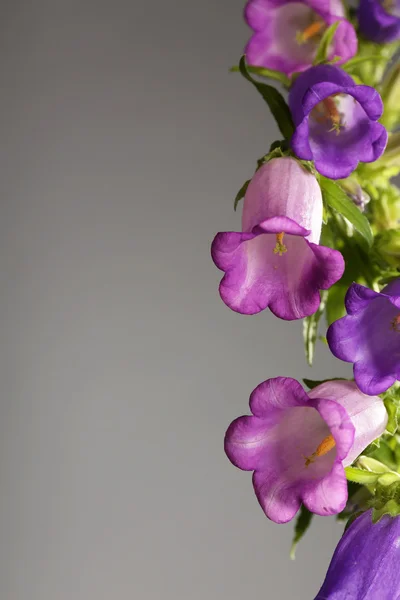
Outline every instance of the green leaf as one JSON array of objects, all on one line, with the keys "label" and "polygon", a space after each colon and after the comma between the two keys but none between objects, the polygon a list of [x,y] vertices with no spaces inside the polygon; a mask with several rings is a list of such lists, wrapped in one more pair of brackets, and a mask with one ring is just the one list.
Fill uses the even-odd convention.
[{"label": "green leaf", "polygon": [[370,61],[383,61],[381,60],[387,61],[387,58],[384,57],[380,55],[377,55],[373,56],[360,56],[353,58],[348,61],[343,65],[342,64],[342,69],[348,72],[350,72],[356,67],[365,62]]},{"label": "green leaf", "polygon": [[313,64],[315,65],[319,64],[328,60],[328,55],[334,36],[339,25],[341,21],[337,21],[330,26],[324,33],[320,42]]},{"label": "green leaf", "polygon": [[372,519],[375,524],[383,515],[387,514],[393,517],[400,515],[400,481],[391,481],[388,479],[380,480],[376,487],[375,496],[372,503],[373,505],[373,514]]},{"label": "green leaf", "polygon": [[346,218],[353,226],[364,238],[368,244],[368,246],[372,246],[373,240],[373,234],[369,223],[364,214],[360,212],[360,211],[338,184],[328,178],[320,176],[320,184],[324,200],[326,204]]},{"label": "green leaf", "polygon": [[322,315],[324,311],[327,295],[326,291],[321,292],[321,300],[320,305],[318,309],[315,314],[305,318],[303,321],[303,336],[305,347],[305,351],[308,364],[312,366],[314,356],[315,346],[317,338],[318,330],[318,325]]},{"label": "green leaf", "polygon": [[237,194],[234,201],[234,209],[236,212],[239,201],[245,197],[246,192],[251,180],[247,180],[240,189]]},{"label": "green leaf", "polygon": [[[263,77],[275,80],[280,81],[284,86],[289,87],[291,83],[291,81],[288,76],[283,73],[279,71],[274,70],[262,67],[253,66],[247,65],[247,72]],[[232,72],[240,72],[240,66],[234,66],[229,70]]]},{"label": "green leaf", "polygon": [[310,526],[313,514],[302,504],[299,515],[296,521],[294,536],[291,549],[290,556],[291,559],[294,560],[297,546],[300,541]]},{"label": "green leaf", "polygon": [[280,92],[273,87],[267,84],[259,82],[252,78],[247,69],[244,55],[242,57],[239,66],[240,72],[246,79],[254,85],[265,101],[268,105],[272,114],[274,117],[281,132],[285,139],[290,139],[292,136],[294,131],[294,127],[291,113],[287,104]]},{"label": "green leaf", "polygon": [[388,413],[388,422],[386,427],[386,431],[391,435],[394,435],[397,431],[399,426],[400,408],[397,402],[390,396],[385,396],[384,402],[386,409]]},{"label": "green leaf", "polygon": [[324,380],[317,381],[309,379],[303,378],[303,382],[310,390],[326,382],[331,381],[350,381],[344,378],[332,378]]},{"label": "green leaf", "polygon": [[345,315],[346,311],[344,301],[349,285],[350,284],[339,282],[330,288],[326,306],[326,317],[328,326]]},{"label": "green leaf", "polygon": [[374,484],[377,482],[382,473],[377,473],[354,467],[346,467],[345,470],[346,476],[349,481],[363,485]]}]

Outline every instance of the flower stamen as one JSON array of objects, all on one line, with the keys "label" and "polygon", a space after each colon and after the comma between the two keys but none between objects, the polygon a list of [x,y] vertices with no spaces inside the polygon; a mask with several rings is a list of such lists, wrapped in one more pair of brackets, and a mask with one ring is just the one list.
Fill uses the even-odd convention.
[{"label": "flower stamen", "polygon": [[336,101],[334,96],[330,96],[321,101],[315,108],[315,115],[314,117],[316,121],[323,124],[330,121],[332,125],[331,129],[329,129],[329,132],[336,131],[337,135],[340,133],[341,129],[345,127],[345,123],[343,123],[342,118],[343,116],[338,109]]},{"label": "flower stamen", "polygon": [[307,42],[311,39],[319,35],[322,31],[326,24],[322,21],[315,21],[309,25],[305,30],[296,33],[296,39],[297,43],[301,45]]},{"label": "flower stamen", "polygon": [[276,238],[277,242],[275,247],[273,251],[275,255],[276,254],[280,254],[278,255],[281,256],[288,251],[286,246],[283,242],[284,234],[285,236],[284,232],[281,232],[276,234]]},{"label": "flower stamen", "polygon": [[315,459],[328,453],[332,449],[334,448],[336,444],[332,434],[330,434],[321,442],[314,453],[310,456],[305,458],[305,465],[307,468],[310,464],[314,463]]},{"label": "flower stamen", "polygon": [[391,328],[395,331],[400,333],[400,315],[399,313],[391,322]]}]

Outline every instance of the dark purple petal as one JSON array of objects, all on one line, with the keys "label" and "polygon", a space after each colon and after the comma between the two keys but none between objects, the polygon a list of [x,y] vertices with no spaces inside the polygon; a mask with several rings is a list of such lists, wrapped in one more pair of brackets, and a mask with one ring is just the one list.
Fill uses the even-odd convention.
[{"label": "dark purple petal", "polygon": [[379,294],[371,289],[356,283],[353,283],[349,288],[346,294],[345,301],[346,310],[349,315],[353,315],[356,314],[367,307],[370,301],[374,299],[379,298]]},{"label": "dark purple petal", "polygon": [[387,295],[400,297],[400,277],[399,277],[388,284],[382,291],[382,293]]},{"label": "dark purple petal", "polygon": [[387,144],[387,131],[377,120],[382,115],[383,103],[378,93],[372,88],[363,85],[357,86],[349,75],[337,67],[330,65],[319,65],[310,69],[298,77],[289,94],[289,104],[296,127],[291,143],[294,152],[303,160],[314,160],[316,169],[322,174],[333,179],[346,178],[356,168],[359,162],[373,162],[381,156]]},{"label": "dark purple petal", "polygon": [[335,356],[345,361],[353,363],[355,381],[362,392],[369,395],[376,395],[384,392],[400,378],[400,298],[376,292],[354,283],[350,288],[346,298],[346,304],[348,315],[332,324],[328,330],[327,338],[330,349]]},{"label": "dark purple petal", "polygon": [[387,515],[373,525],[370,510],[356,519],[347,530],[340,541],[336,549],[323,584],[315,600],[397,600],[400,596],[400,517],[392,518]]},{"label": "dark purple petal", "polygon": [[386,11],[380,0],[360,0],[358,12],[358,16],[360,32],[369,40],[379,43],[385,43],[400,39],[400,13],[395,9],[392,14]]}]

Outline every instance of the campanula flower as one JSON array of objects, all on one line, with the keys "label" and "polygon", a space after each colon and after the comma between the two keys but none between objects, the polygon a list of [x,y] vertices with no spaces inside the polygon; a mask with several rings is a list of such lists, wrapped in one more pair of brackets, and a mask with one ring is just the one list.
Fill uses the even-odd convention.
[{"label": "campanula flower", "polygon": [[387,420],[387,414],[381,398],[362,395],[354,382],[336,380],[323,383],[307,394],[295,379],[279,377],[266,381],[258,386],[250,396],[250,406],[252,415],[239,417],[228,428],[225,439],[225,452],[234,465],[244,470],[253,471],[253,483],[256,496],[267,517],[278,523],[288,522],[295,516],[302,502],[311,511],[320,515],[333,515],[344,509],[347,499],[347,485],[344,467],[352,463],[365,447],[384,431]]},{"label": "campanula flower", "polygon": [[391,42],[400,38],[400,4],[399,0],[360,0],[358,12],[359,28],[361,33],[368,39],[374,42],[379,43]]},{"label": "campanula flower", "polygon": [[348,290],[345,300],[347,315],[332,324],[328,330],[327,337],[330,349],[336,357],[347,362],[353,363],[354,377],[360,390],[367,394],[373,395],[383,393],[400,379],[400,277],[388,285],[379,293],[359,284],[353,283]]},{"label": "campanula flower", "polygon": [[265,67],[283,72],[290,76],[295,72],[303,71],[312,65],[321,38],[325,30],[336,21],[341,21],[335,34],[330,52],[329,58],[340,57],[339,63],[345,62],[355,55],[357,51],[357,38],[354,28],[345,18],[343,6],[340,0],[249,0],[245,10],[245,19],[254,32],[245,49],[246,58],[249,65]]},{"label": "campanula flower", "polygon": [[377,122],[383,111],[383,105],[380,95],[374,88],[363,85],[356,85],[352,78],[340,68],[330,65],[320,65],[311,68],[297,78],[289,94],[289,103],[295,126],[295,131],[291,143],[293,150],[299,158],[314,161],[316,169],[323,175],[332,179],[346,178],[355,170],[359,162],[373,162],[383,154],[387,141],[387,132],[383,125]]},{"label": "campanula flower", "polygon": [[268,307],[278,317],[288,320],[298,319],[313,314],[320,304],[319,290],[328,288],[341,278],[344,270],[343,256],[337,251],[318,245],[322,222],[322,199],[320,187],[315,177],[293,158],[276,158],[263,165],[255,174],[249,185],[245,196],[242,219],[242,232],[217,233],[212,245],[212,257],[217,267],[226,273],[220,283],[220,296],[232,310],[244,314],[255,314]]},{"label": "campanula flower", "polygon": [[349,527],[339,542],[334,554],[322,587],[314,600],[397,600],[400,596],[400,517],[393,518],[387,515],[383,516],[376,524],[372,522],[372,513],[370,509],[357,518]]}]

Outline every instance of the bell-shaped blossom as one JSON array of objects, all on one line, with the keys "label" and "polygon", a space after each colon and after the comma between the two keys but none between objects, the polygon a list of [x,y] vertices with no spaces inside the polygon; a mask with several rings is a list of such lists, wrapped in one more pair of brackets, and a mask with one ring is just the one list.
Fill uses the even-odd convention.
[{"label": "bell-shaped blossom", "polygon": [[248,64],[277,70],[285,73],[289,76],[295,72],[303,71],[311,66],[315,57],[317,49],[324,31],[335,22],[341,21],[335,33],[329,54],[329,59],[336,57],[340,58],[339,63],[344,63],[355,55],[357,51],[357,36],[351,23],[346,20],[342,2],[337,0],[249,0],[245,10],[245,19],[254,32],[246,47],[245,52]]},{"label": "bell-shaped blossom", "polygon": [[400,39],[400,4],[399,0],[360,0],[358,11],[359,30],[368,39],[374,42],[379,43],[391,42]]},{"label": "bell-shaped blossom", "polygon": [[256,496],[267,517],[278,523],[288,522],[295,516],[302,503],[311,511],[320,515],[333,515],[344,509],[347,499],[347,486],[344,468],[353,462],[363,449],[384,431],[387,421],[387,414],[381,398],[362,395],[354,382],[336,380],[323,383],[307,394],[295,379],[279,377],[263,382],[252,392],[250,399],[251,416],[243,416],[235,420],[228,428],[225,439],[225,450],[232,463],[241,469],[253,471],[253,483]]},{"label": "bell-shaped blossom", "polygon": [[278,317],[288,320],[298,319],[313,314],[320,304],[319,289],[327,289],[342,277],[344,266],[343,258],[338,251],[318,245],[322,221],[322,199],[320,187],[315,177],[292,158],[277,158],[268,162],[257,171],[249,185],[245,196],[242,220],[242,232],[217,233],[212,245],[212,257],[217,267],[225,272],[220,285],[220,294],[223,300],[232,310],[244,314],[255,314],[268,307]]},{"label": "bell-shaped blossom", "polygon": [[400,517],[393,518],[387,515],[383,516],[376,524],[372,522],[372,511],[369,510],[358,517],[345,532],[336,549],[329,567],[324,583],[315,600],[397,600],[400,596]]},{"label": "bell-shaped blossom", "polygon": [[330,65],[320,65],[311,68],[297,78],[289,94],[289,103],[295,126],[295,131],[291,143],[293,150],[300,159],[314,161],[317,171],[332,179],[346,178],[355,170],[359,162],[374,162],[384,153],[388,137],[386,129],[378,121],[383,112],[383,104],[380,95],[374,88],[363,85],[356,85],[351,76],[338,67]]},{"label": "bell-shaped blossom", "polygon": [[350,286],[345,299],[347,315],[332,324],[328,330],[327,337],[330,349],[337,358],[347,362],[353,363],[354,378],[358,386],[364,393],[372,395],[383,393],[393,385],[400,377],[400,277],[388,285],[379,293],[361,285],[355,283]]}]

